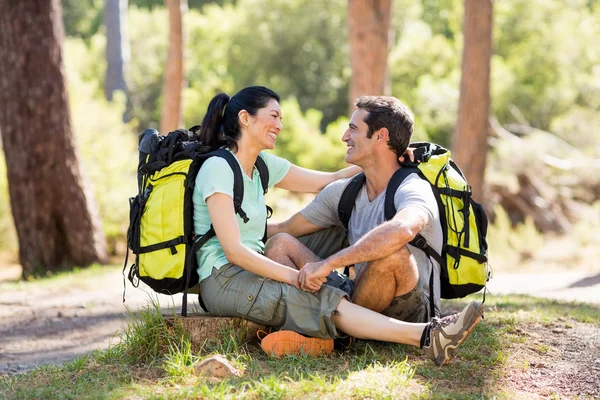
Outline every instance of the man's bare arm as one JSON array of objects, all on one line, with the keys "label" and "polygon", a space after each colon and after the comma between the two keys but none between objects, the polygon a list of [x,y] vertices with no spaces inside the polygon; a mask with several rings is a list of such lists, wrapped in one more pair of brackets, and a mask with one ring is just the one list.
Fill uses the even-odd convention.
[{"label": "man's bare arm", "polygon": [[287,220],[279,223],[269,223],[267,227],[267,236],[269,238],[279,233],[287,233],[295,237],[301,236],[315,232],[322,228],[310,222],[299,212]]},{"label": "man's bare arm", "polygon": [[322,261],[319,275],[331,272],[335,269],[361,262],[366,262],[384,258],[389,256],[398,251],[413,239],[424,227],[428,221],[428,217],[426,212],[420,208],[416,207],[407,207],[398,212],[393,219],[382,224],[366,234],[353,245],[337,253]]}]

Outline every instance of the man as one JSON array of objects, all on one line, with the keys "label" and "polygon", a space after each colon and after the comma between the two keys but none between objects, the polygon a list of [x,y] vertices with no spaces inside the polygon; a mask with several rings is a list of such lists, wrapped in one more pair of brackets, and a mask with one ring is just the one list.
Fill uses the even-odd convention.
[{"label": "man", "polygon": [[[348,227],[347,238],[350,246],[342,248],[346,233],[338,215],[338,203],[349,179],[339,180],[326,187],[308,206],[285,222],[270,225],[268,234],[273,238],[267,243],[266,256],[287,265],[300,267],[299,283],[304,290],[316,291],[325,282],[349,292],[354,303],[391,317],[409,322],[426,322],[439,313],[439,265],[409,243],[419,232],[432,248],[440,254],[443,240],[438,207],[429,184],[414,174],[403,181],[393,197],[397,212],[389,222],[384,219],[384,204],[386,188],[392,176],[400,167],[398,159],[406,150],[412,136],[414,119],[409,109],[396,98],[380,96],[362,96],[358,100],[348,128],[341,139],[349,146],[345,160],[362,168],[367,180],[357,197]],[[334,273],[337,269],[354,264],[357,276],[353,282]],[[434,287],[431,292],[429,285],[432,267]]]}]

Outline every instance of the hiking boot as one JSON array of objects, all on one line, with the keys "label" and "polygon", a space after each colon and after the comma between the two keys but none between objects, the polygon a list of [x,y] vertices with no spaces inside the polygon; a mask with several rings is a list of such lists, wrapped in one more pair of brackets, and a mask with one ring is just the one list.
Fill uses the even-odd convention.
[{"label": "hiking boot", "polygon": [[344,336],[346,337],[342,337],[334,339],[334,350],[340,352],[342,352],[348,350],[352,344],[356,342],[358,340],[354,337],[350,336]]},{"label": "hiking boot", "polygon": [[323,354],[332,354],[334,347],[334,341],[330,339],[323,339],[307,337],[292,331],[286,330],[280,330],[267,335],[262,338],[260,336],[261,330],[257,334],[261,340],[261,348],[269,355],[278,357],[286,355],[299,355],[304,354],[313,356],[317,356]]},{"label": "hiking boot", "polygon": [[456,353],[458,347],[470,334],[482,318],[483,310],[483,304],[478,301],[473,301],[463,309],[461,313],[454,314],[443,318],[433,318],[424,332],[422,346],[429,358],[433,360],[437,365],[441,366],[452,360]]}]

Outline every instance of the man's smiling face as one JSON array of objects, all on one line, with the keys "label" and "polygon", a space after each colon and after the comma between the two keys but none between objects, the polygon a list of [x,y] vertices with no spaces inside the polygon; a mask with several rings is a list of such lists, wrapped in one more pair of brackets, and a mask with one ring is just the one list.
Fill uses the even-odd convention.
[{"label": "man's smiling face", "polygon": [[364,121],[369,112],[364,109],[358,108],[353,112],[348,128],[341,139],[347,144],[348,148],[345,160],[350,164],[361,165],[361,160],[372,155],[372,139],[367,137],[368,130],[369,130],[368,126]]}]

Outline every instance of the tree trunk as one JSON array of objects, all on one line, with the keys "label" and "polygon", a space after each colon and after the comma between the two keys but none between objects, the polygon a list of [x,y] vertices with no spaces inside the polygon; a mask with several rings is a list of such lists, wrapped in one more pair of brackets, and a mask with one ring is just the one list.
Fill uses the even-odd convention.
[{"label": "tree trunk", "polygon": [[350,49],[350,57],[352,72],[349,93],[349,108],[351,112],[354,108],[354,102],[360,95],[383,95],[390,86],[386,81],[390,79],[388,71],[389,34],[391,7],[391,0],[348,0],[348,34]]},{"label": "tree trunk", "polygon": [[125,72],[130,59],[130,50],[128,38],[127,23],[127,18],[128,0],[106,0],[104,12],[104,21],[106,32],[106,54],[107,68],[105,80],[105,96],[108,101],[113,101],[113,92],[120,89],[127,97],[128,91],[125,76]]},{"label": "tree trunk", "polygon": [[164,77],[163,88],[163,101],[161,117],[160,131],[165,134],[182,126],[183,122],[182,103],[182,92],[184,85],[183,40],[183,29],[182,18],[187,10],[187,0],[165,0],[169,11],[169,41],[167,61]]},{"label": "tree trunk", "polygon": [[492,16],[493,12],[491,0],[465,0],[464,33],[464,43],[458,119],[452,145],[453,158],[461,168],[473,190],[473,198],[477,201],[483,201],[483,192],[484,176],[488,146],[487,140],[488,135],[490,100],[490,68],[492,48]]},{"label": "tree trunk", "polygon": [[105,240],[91,193],[80,170],[74,137],[72,133],[67,94],[63,76],[62,42],[64,37],[61,19],[60,0],[0,0],[0,127],[6,162],[12,212],[19,241],[19,255],[24,278],[65,267],[82,266],[107,260]]}]

